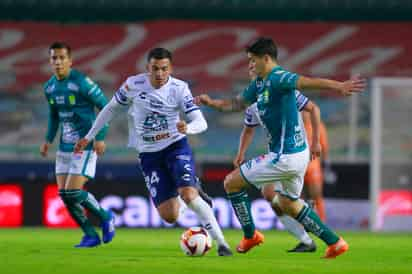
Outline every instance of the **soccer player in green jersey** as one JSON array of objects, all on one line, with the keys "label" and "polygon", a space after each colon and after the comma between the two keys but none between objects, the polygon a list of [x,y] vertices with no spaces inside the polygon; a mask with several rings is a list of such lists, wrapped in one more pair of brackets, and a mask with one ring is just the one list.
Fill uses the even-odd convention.
[{"label": "soccer player in green jersey", "polygon": [[95,108],[102,109],[107,103],[107,99],[97,84],[77,70],[71,68],[72,64],[71,49],[66,43],[56,42],[49,47],[50,64],[54,74],[44,85],[44,89],[49,108],[48,128],[44,143],[40,147],[41,156],[46,157],[59,128],[61,133],[59,147],[56,154],[55,171],[59,194],[70,214],[83,231],[84,235],[77,247],[93,247],[101,244],[101,239],[84,212],[84,208],[88,209],[91,213],[97,216],[101,223],[104,244],[110,242],[115,234],[113,213],[102,208],[93,195],[83,189],[84,184],[95,175],[97,156],[104,153],[105,147],[104,138],[106,134],[107,126],[100,131],[95,142],[90,144],[83,152],[73,153],[74,144],[88,132],[96,118]]},{"label": "soccer player in green jersey", "polygon": [[326,89],[335,90],[347,96],[365,89],[365,80],[356,78],[342,82],[326,79],[305,77],[288,71],[278,65],[277,58],[277,47],[271,38],[260,37],[246,49],[250,65],[254,66],[258,77],[238,96],[232,99],[211,99],[206,93],[197,97],[196,102],[224,111],[239,111],[256,102],[259,115],[262,123],[269,135],[269,153],[246,162],[229,174],[224,181],[224,186],[245,235],[236,249],[239,253],[243,253],[264,242],[264,235],[256,230],[251,213],[250,201],[246,190],[247,184],[260,188],[267,183],[280,182],[282,190],[276,202],[281,210],[288,215],[294,218],[328,245],[324,258],[334,258],[346,252],[349,247],[347,243],[320,220],[316,213],[299,199],[303,186],[304,175],[310,158],[310,153],[305,141],[304,130],[298,121],[298,112],[296,106],[295,90]]}]

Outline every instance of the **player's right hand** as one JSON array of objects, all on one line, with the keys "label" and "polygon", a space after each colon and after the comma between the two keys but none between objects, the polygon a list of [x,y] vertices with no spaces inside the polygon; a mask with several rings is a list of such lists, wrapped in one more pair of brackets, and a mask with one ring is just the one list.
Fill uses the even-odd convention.
[{"label": "player's right hand", "polygon": [[235,168],[238,168],[244,161],[244,155],[242,154],[237,154],[234,160],[233,159],[233,164]]},{"label": "player's right hand", "polygon": [[85,138],[80,139],[75,145],[74,148],[74,153],[78,153],[84,150],[89,143],[89,140]]},{"label": "player's right hand", "polygon": [[209,106],[211,105],[213,100],[209,97],[210,96],[206,94],[202,94],[200,95],[195,97],[194,100],[195,104],[200,105],[204,105]]},{"label": "player's right hand", "polygon": [[40,153],[42,157],[47,157],[50,144],[48,143],[43,143],[42,145],[41,143],[40,149]]}]

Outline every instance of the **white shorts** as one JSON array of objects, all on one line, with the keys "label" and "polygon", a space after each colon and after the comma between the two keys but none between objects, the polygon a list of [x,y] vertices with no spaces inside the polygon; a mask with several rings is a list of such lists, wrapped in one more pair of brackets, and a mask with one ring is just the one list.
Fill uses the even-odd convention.
[{"label": "white shorts", "polygon": [[57,151],[56,154],[55,171],[56,175],[63,175],[67,174],[80,175],[84,176],[88,178],[94,178],[96,169],[97,155],[95,151],[89,151],[84,151],[80,153],[77,153]]},{"label": "white shorts", "polygon": [[309,160],[309,150],[305,149],[304,151],[292,154],[282,154],[276,162],[277,155],[274,152],[259,156],[246,162],[240,166],[240,172],[246,182],[260,189],[264,184],[275,183],[275,190],[281,193],[280,194],[288,197],[294,200],[299,199],[304,185],[304,177]]}]

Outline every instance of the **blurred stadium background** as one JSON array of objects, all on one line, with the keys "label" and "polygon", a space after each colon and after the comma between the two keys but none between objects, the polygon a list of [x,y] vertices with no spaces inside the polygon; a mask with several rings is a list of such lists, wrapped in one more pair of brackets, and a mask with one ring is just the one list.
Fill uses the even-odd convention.
[{"label": "blurred stadium background", "polygon": [[[54,185],[53,152],[46,161],[39,156],[38,149],[46,130],[47,112],[42,85],[50,76],[47,48],[54,40],[64,40],[74,48],[74,67],[86,73],[101,86],[109,98],[127,76],[144,70],[145,56],[150,47],[161,46],[171,49],[175,55],[175,75],[189,82],[193,93],[207,92],[222,97],[241,91],[246,82],[246,60],[243,47],[254,38],[261,35],[272,36],[280,48],[280,64],[301,74],[329,77],[343,80],[353,74],[359,73],[371,80],[368,90],[359,96],[344,99],[336,94],[316,92],[306,94],[320,106],[329,134],[332,166],[336,176],[328,179],[324,188],[327,210],[327,223],[338,229],[412,230],[412,183],[411,179],[412,135],[409,120],[411,116],[412,84],[398,80],[387,82],[387,78],[408,78],[412,72],[412,1],[300,0],[277,1],[261,0],[226,0],[202,1],[198,0],[118,1],[96,0],[0,0],[0,226],[13,227],[28,225],[59,227],[73,225],[58,198]],[[132,227],[166,227],[149,203],[141,175],[136,166],[136,153],[126,148],[127,128],[121,117],[112,122],[107,140],[108,152],[99,160],[96,179],[87,186],[105,205],[116,210],[118,225]],[[209,192],[215,197],[216,211],[223,227],[238,227],[229,204],[225,199],[221,182],[230,170],[242,125],[242,114],[222,115],[204,108],[209,124],[208,132],[191,138],[196,155],[199,174]],[[282,228],[268,206],[255,191],[253,208],[259,229]],[[252,156],[265,151],[263,135],[260,131],[248,154]],[[195,225],[196,219],[189,213],[178,224],[184,226]],[[374,88],[382,90],[380,98],[374,98]]]}]

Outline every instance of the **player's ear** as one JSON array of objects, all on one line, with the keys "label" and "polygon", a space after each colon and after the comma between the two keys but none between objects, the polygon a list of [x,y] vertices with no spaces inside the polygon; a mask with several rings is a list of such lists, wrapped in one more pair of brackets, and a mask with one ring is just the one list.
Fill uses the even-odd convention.
[{"label": "player's ear", "polygon": [[147,72],[150,72],[150,66],[148,62],[145,67],[146,67]]}]

